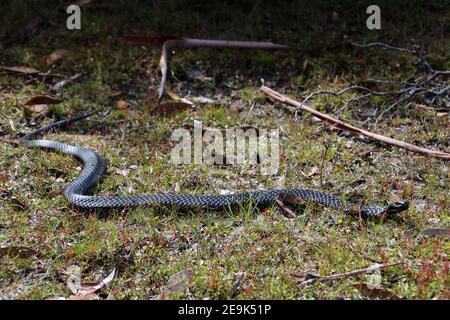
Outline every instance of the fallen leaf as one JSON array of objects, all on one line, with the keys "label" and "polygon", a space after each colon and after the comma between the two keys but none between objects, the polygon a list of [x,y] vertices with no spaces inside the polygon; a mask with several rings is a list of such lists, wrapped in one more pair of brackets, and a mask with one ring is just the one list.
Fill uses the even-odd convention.
[{"label": "fallen leaf", "polygon": [[192,105],[187,103],[181,102],[164,102],[166,103],[161,103],[157,105],[151,111],[152,113],[164,116],[167,116],[187,110],[192,108]]},{"label": "fallen leaf", "polygon": [[69,266],[65,272],[68,276],[66,283],[69,290],[76,296],[86,296],[92,294],[107,285],[113,280],[115,273],[115,269],[113,269],[111,273],[105,278],[98,283],[82,283],[81,276],[81,267],[73,265]]},{"label": "fallen leaf", "polygon": [[0,247],[0,257],[7,256],[14,257],[27,258],[33,256],[37,256],[39,257],[43,255],[38,251],[27,247],[21,246],[8,246],[6,247]]},{"label": "fallen leaf", "polygon": [[36,113],[40,113],[47,112],[48,110],[48,106],[44,104],[38,104],[36,105],[26,106],[26,110],[27,109],[32,112]]},{"label": "fallen leaf", "polygon": [[391,192],[390,195],[390,201],[393,202],[400,202],[401,200],[401,198],[396,194]]},{"label": "fallen leaf", "polygon": [[3,70],[11,72],[23,74],[32,75],[40,73],[40,71],[34,68],[24,66],[20,66],[16,67],[16,66],[11,67],[5,66],[0,66],[0,70]]},{"label": "fallen leaf", "polygon": [[68,275],[68,277],[66,281],[66,284],[68,288],[72,293],[77,294],[79,289],[80,287],[81,289],[81,270],[80,266],[72,265],[68,267],[64,273]]},{"label": "fallen leaf", "polygon": [[450,238],[450,229],[436,228],[432,229],[428,229],[423,231],[422,234],[426,236],[433,237],[437,237],[435,236]]},{"label": "fallen leaf", "polygon": [[116,104],[116,108],[123,110],[124,110],[128,109],[129,105],[129,103],[123,100],[118,100]]},{"label": "fallen leaf", "polygon": [[309,171],[310,172],[306,173],[302,171],[300,171],[302,175],[304,175],[306,177],[311,177],[315,175],[319,172],[319,168],[317,166],[313,166]]},{"label": "fallen leaf", "polygon": [[58,61],[71,55],[72,54],[69,50],[63,49],[58,49],[53,52],[47,57],[46,62],[48,68],[50,67]]},{"label": "fallen leaf", "polygon": [[57,104],[58,104],[64,101],[47,95],[39,95],[32,98],[25,103],[26,106],[38,105]]},{"label": "fallen leaf", "polygon": [[381,287],[380,287],[365,283],[360,283],[354,285],[363,295],[369,298],[376,299],[381,299],[396,300],[403,299],[394,293]]},{"label": "fallen leaf", "polygon": [[160,288],[161,296],[162,298],[166,298],[169,295],[181,290],[186,289],[188,282],[192,275],[192,270],[188,269],[186,269],[172,275],[167,284],[167,285]]}]

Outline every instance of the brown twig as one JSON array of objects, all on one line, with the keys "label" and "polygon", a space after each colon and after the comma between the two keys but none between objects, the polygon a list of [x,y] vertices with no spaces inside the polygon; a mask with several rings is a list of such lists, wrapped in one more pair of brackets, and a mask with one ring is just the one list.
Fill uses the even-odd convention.
[{"label": "brown twig", "polygon": [[343,273],[326,276],[320,276],[308,273],[304,276],[296,274],[293,274],[294,277],[298,279],[298,286],[301,287],[312,283],[317,281],[322,282],[335,280],[349,277],[358,275],[372,272],[376,270],[383,269],[394,266],[402,264],[401,262],[393,263],[381,264],[366,268]]},{"label": "brown twig", "polygon": [[165,41],[163,45],[159,64],[161,72],[161,82],[159,87],[157,100],[160,101],[164,93],[166,80],[167,80],[168,62],[168,49],[173,48],[232,48],[255,49],[278,49],[287,48],[287,46],[269,42],[237,41],[221,40],[215,40],[195,39],[185,38],[183,39],[174,39]]},{"label": "brown twig", "polygon": [[396,146],[407,150],[426,155],[446,159],[450,159],[450,153],[433,150],[421,147],[398,140],[355,127],[345,123],[340,120],[318,111],[297,101],[283,95],[263,85],[260,89],[265,94],[278,101],[310,113],[328,124],[333,126],[340,130],[352,132],[352,133],[366,136],[377,141]]},{"label": "brown twig", "polygon": [[276,202],[282,210],[284,212],[285,212],[287,217],[290,218],[295,218],[296,216],[294,212],[288,207],[286,206],[280,198],[276,198],[275,200]]}]

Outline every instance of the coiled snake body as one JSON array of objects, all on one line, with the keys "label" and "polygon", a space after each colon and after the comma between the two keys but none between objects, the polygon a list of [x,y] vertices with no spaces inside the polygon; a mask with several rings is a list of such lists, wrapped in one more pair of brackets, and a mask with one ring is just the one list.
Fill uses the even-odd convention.
[{"label": "coiled snake body", "polygon": [[[103,176],[106,172],[106,161],[101,155],[92,150],[66,144],[56,141],[35,139],[36,136],[52,129],[66,126],[71,123],[85,119],[92,114],[88,114],[50,124],[24,136],[21,140],[22,144],[28,147],[37,147],[56,150],[74,156],[82,161],[84,167],[80,175],[64,190],[64,195],[68,201],[77,207],[84,208],[117,208],[149,204],[171,205],[184,208],[199,207],[205,207],[213,209],[223,209],[243,204],[251,200],[260,205],[268,205],[273,203],[280,197],[288,196],[306,201],[310,201],[340,210],[349,211],[355,210],[355,206],[349,206],[340,199],[332,194],[310,189],[281,189],[234,193],[227,195],[190,195],[166,193],[160,194],[126,195],[103,196],[87,195],[90,190]],[[408,208],[408,201],[392,203],[385,207],[377,206],[370,206],[356,207],[363,217],[374,217],[386,214],[390,215],[395,214]]]}]

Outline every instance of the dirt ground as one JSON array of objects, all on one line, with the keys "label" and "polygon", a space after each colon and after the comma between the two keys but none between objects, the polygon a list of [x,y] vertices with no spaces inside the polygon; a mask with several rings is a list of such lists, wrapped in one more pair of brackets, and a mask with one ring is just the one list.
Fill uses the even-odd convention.
[{"label": "dirt ground", "polygon": [[[81,30],[66,30],[65,1],[6,1],[0,20],[0,38],[13,41],[0,47],[0,66],[37,68],[41,74],[24,74],[0,70],[0,137],[18,138],[40,126],[89,111],[98,111],[97,115],[66,130],[52,132],[45,137],[94,149],[108,159],[108,175],[92,192],[103,195],[163,192],[210,194],[273,188],[312,188],[334,193],[353,203],[383,204],[387,201],[408,200],[411,208],[394,219],[362,219],[311,203],[293,208],[293,217],[276,205],[260,210],[250,204],[229,212],[152,207],[121,210],[83,211],[71,206],[61,193],[78,174],[82,165],[72,156],[0,142],[0,297],[4,299],[42,299],[74,295],[67,283],[68,269],[81,271],[83,282],[98,282],[115,269],[113,281],[96,292],[95,298],[140,299],[385,299],[446,299],[450,297],[448,268],[449,188],[449,163],[445,160],[428,157],[336,130],[304,112],[295,115],[291,109],[266,97],[259,89],[262,83],[300,102],[316,90],[338,90],[358,83],[374,90],[395,90],[396,84],[373,84],[370,79],[403,81],[420,75],[416,57],[406,52],[352,46],[349,41],[361,43],[381,42],[404,48],[419,44],[427,51],[427,60],[437,70],[450,70],[450,7],[447,1],[379,1],[382,12],[382,30],[367,30],[365,1],[321,1],[309,6],[307,1],[293,1],[283,5],[273,1],[230,1],[215,5],[209,1],[99,1],[82,8]],[[430,149],[449,151],[449,97],[437,108],[422,96],[405,101],[383,114],[398,96],[365,96],[356,90],[340,95],[318,95],[307,102],[311,107],[362,128]],[[258,164],[249,167],[218,165],[173,165],[170,160],[174,142],[169,139],[174,129],[191,128],[196,119],[205,126],[221,129],[251,126],[261,129],[280,129],[280,168],[274,176],[261,175]],[[196,107],[163,115],[157,112],[155,94],[159,85],[160,46],[124,43],[120,37],[135,35],[174,36],[191,38],[266,41],[289,45],[288,50],[202,49],[170,49],[170,68],[166,89],[173,95],[196,102]],[[298,286],[304,274],[332,275],[386,263],[401,263],[372,273]],[[26,102],[37,95],[48,95],[63,101],[56,104],[25,106]],[[20,32],[27,22],[39,16],[45,17],[33,32]],[[81,78],[55,91],[52,85],[81,73]],[[65,49],[59,60],[47,62],[52,51]],[[445,234],[432,237],[426,229],[447,229]],[[172,100],[167,94],[162,101]]]}]

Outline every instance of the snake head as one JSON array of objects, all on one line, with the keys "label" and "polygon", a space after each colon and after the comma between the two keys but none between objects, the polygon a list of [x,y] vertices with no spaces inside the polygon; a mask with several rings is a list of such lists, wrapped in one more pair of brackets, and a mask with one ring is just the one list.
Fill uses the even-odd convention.
[{"label": "snake head", "polygon": [[389,203],[386,207],[386,211],[385,211],[387,215],[394,215],[400,212],[407,210],[409,207],[409,202],[407,201],[401,201],[399,202],[395,202]]}]

